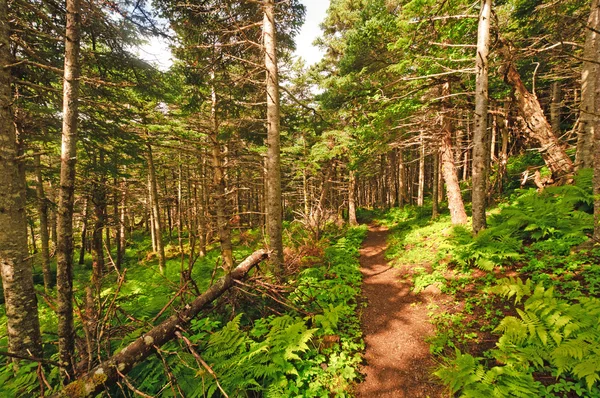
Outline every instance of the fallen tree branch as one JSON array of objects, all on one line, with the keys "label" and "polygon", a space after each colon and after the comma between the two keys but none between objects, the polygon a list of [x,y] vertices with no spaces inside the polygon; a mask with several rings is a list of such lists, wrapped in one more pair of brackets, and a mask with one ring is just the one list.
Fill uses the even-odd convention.
[{"label": "fallen tree branch", "polygon": [[76,398],[93,396],[103,390],[104,386],[115,382],[150,355],[155,352],[155,347],[160,347],[175,337],[175,331],[184,326],[200,312],[203,308],[216,299],[234,285],[234,281],[243,279],[252,268],[256,266],[271,254],[267,251],[262,249],[253,253],[228,274],[220,278],[216,283],[181,310],[135,340],[118,353],[104,361],[89,372],[80,377],[66,386],[58,393],[51,397],[63,397]]}]

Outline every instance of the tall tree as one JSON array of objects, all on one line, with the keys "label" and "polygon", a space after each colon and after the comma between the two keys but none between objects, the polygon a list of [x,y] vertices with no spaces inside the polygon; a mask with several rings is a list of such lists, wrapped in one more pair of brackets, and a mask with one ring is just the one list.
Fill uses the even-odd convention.
[{"label": "tall tree", "polygon": [[80,64],[81,10],[80,0],[66,0],[66,24],[63,92],[63,114],[60,181],[58,212],[57,283],[59,358],[69,378],[73,372],[74,335],[73,314],[73,212],[74,198],[77,136],[78,132],[78,115]]},{"label": "tall tree", "polygon": [[473,136],[472,177],[472,226],[475,233],[486,227],[486,209],[487,181],[486,177],[487,165],[487,137],[488,99],[488,60],[490,36],[490,23],[492,0],[482,0],[479,20],[477,42],[476,67],[475,122]]},{"label": "tall tree", "polygon": [[280,114],[279,91],[279,81],[277,59],[277,48],[275,18],[275,0],[264,0],[264,16],[263,23],[265,54],[267,101],[267,182],[267,228],[270,247],[273,251],[271,258],[272,263],[276,269],[280,269],[283,265],[282,220],[281,168],[280,163]]},{"label": "tall tree", "polygon": [[584,60],[581,75],[580,123],[579,125],[576,156],[576,167],[581,168],[592,167],[595,154],[593,149],[595,138],[595,116],[594,109],[599,109],[595,107],[596,85],[598,70],[598,66],[595,59],[599,49],[600,40],[598,39],[600,28],[600,5],[598,0],[592,0],[590,12],[585,31],[584,53],[583,54]]},{"label": "tall tree", "polygon": [[33,283],[32,268],[29,259],[27,243],[27,229],[25,189],[25,175],[19,159],[13,116],[11,110],[12,97],[10,69],[11,59],[9,40],[8,8],[6,0],[0,0],[0,187],[0,264],[6,309],[9,352],[26,357],[32,356],[42,357],[42,349],[36,296]]}]

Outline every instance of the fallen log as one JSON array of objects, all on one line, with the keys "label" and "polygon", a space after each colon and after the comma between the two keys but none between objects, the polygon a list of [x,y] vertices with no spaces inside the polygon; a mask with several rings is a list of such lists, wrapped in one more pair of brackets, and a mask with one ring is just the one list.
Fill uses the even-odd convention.
[{"label": "fallen log", "polygon": [[93,396],[103,390],[105,386],[115,382],[154,352],[156,347],[160,347],[175,337],[175,333],[179,328],[184,326],[192,319],[207,305],[219,297],[233,285],[235,280],[243,279],[251,269],[269,256],[270,252],[261,249],[253,253],[228,274],[219,279],[206,291],[185,307],[146,333],[142,335],[119,352],[101,363],[90,371],[67,385],[59,392],[51,396],[56,398],[61,397],[80,398]]}]

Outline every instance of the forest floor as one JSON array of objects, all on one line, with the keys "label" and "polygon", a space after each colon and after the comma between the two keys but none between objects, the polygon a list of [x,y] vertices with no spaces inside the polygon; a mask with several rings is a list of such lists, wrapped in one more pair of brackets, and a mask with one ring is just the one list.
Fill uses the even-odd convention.
[{"label": "forest floor", "polygon": [[410,267],[395,268],[389,265],[385,258],[387,231],[386,227],[370,224],[368,235],[364,242],[360,251],[360,262],[363,275],[363,296],[367,303],[362,316],[362,327],[366,345],[365,362],[362,371],[366,376],[366,380],[357,386],[356,391],[358,397],[431,398],[443,396],[444,387],[433,379],[431,372],[435,364],[425,339],[434,333],[433,325],[428,321],[427,303],[436,299],[436,292],[423,292],[415,295],[411,290]]}]

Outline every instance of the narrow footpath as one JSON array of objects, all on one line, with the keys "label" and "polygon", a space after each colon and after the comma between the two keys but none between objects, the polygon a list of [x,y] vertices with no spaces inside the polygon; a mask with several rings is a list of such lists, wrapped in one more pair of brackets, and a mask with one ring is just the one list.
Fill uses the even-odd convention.
[{"label": "narrow footpath", "polygon": [[423,340],[433,333],[433,326],[428,322],[426,304],[426,298],[420,294],[416,295],[411,292],[411,281],[403,278],[407,270],[390,267],[384,257],[386,246],[387,228],[372,225],[360,251],[360,262],[363,275],[363,295],[367,302],[362,319],[362,327],[366,344],[365,362],[362,371],[366,376],[366,380],[356,387],[357,397],[432,398],[444,396],[442,386],[437,383],[430,374],[431,369],[435,364],[430,354],[428,344]]}]

